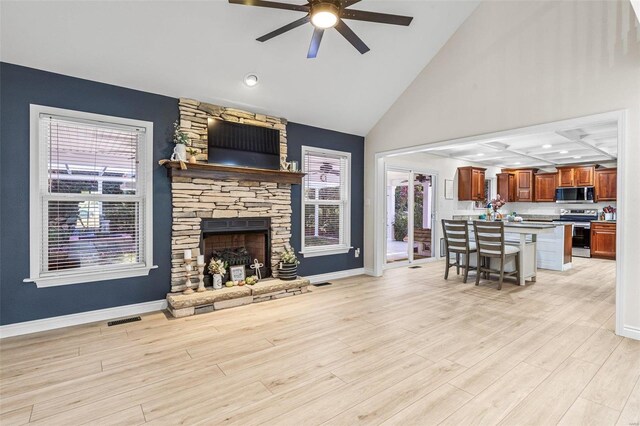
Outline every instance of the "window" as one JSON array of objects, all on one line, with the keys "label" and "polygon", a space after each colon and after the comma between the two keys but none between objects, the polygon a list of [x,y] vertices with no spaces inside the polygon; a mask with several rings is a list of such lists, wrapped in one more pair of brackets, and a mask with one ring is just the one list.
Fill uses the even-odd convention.
[{"label": "window", "polygon": [[153,130],[152,123],[31,105],[30,234],[30,278],[24,281],[34,282],[40,287],[69,284],[146,275],[152,267],[152,180],[151,171]]},{"label": "window", "polygon": [[350,153],[302,146],[302,169],[305,174],[303,190],[302,223],[302,253],[307,257],[323,255],[347,253],[350,249],[350,177],[351,157]]}]

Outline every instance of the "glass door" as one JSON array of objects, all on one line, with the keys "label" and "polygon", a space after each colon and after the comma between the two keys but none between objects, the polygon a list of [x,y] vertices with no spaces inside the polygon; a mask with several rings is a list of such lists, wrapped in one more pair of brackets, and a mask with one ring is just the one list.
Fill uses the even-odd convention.
[{"label": "glass door", "polygon": [[385,182],[386,186],[386,247],[385,264],[411,263],[417,260],[430,258],[434,256],[434,252],[432,243],[433,237],[434,198],[433,185],[433,176],[408,170],[394,169],[387,169]]}]

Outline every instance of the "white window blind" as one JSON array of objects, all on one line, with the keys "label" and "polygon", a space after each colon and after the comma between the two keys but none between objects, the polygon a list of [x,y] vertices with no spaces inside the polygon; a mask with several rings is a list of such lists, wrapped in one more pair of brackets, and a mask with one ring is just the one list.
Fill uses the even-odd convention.
[{"label": "white window blind", "polygon": [[303,193],[303,253],[327,253],[337,251],[346,252],[350,246],[350,154],[341,152],[307,147],[303,147],[303,170],[305,174]]},{"label": "white window blind", "polygon": [[37,211],[31,213],[39,218],[41,224],[31,231],[37,233],[39,258],[37,269],[32,266],[32,277],[34,281],[52,279],[59,281],[55,285],[139,275],[139,273],[127,274],[129,270],[150,269],[149,222],[150,196],[148,183],[150,166],[143,160],[148,131],[143,127],[42,113],[37,114],[38,128],[38,169],[37,188]]}]

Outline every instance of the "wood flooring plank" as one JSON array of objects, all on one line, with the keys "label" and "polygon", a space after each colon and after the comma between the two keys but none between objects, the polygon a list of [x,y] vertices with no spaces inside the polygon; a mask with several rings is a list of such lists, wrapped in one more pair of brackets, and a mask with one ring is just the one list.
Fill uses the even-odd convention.
[{"label": "wood flooring plank", "polygon": [[144,424],[146,422],[144,414],[140,405],[138,405],[133,407],[111,414],[89,422],[83,424],[83,426],[135,426]]},{"label": "wood flooring plank", "polygon": [[28,406],[16,410],[7,412],[0,415],[0,425],[5,426],[20,426],[29,423],[32,410],[32,406]]},{"label": "wood flooring plank", "polygon": [[559,422],[559,425],[568,426],[578,425],[587,426],[614,425],[619,416],[620,412],[582,398],[578,398]]},{"label": "wood flooring plank", "polygon": [[535,389],[549,374],[546,370],[523,363],[520,363],[489,386],[443,421],[441,425],[494,425],[498,423],[515,407]]},{"label": "wood flooring plank", "polygon": [[552,373],[500,422],[501,425],[530,425],[553,424],[557,423],[577,398],[585,387],[597,372],[599,366],[569,357]]},{"label": "wood flooring plank", "polygon": [[636,382],[635,386],[626,402],[626,403],[618,420],[617,425],[621,426],[626,425],[636,425],[640,424],[640,377]]},{"label": "wood flooring plank", "polygon": [[626,401],[633,389],[640,375],[640,341],[628,339],[623,339],[606,361],[591,382],[580,396],[591,401],[619,411],[623,409]]}]

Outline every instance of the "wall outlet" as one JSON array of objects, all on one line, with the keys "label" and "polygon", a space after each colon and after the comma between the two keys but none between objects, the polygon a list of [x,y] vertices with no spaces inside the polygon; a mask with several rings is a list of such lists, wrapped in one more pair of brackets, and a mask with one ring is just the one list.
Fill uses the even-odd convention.
[{"label": "wall outlet", "polygon": [[357,259],[360,255],[360,248],[356,248],[354,251],[354,255]]}]

